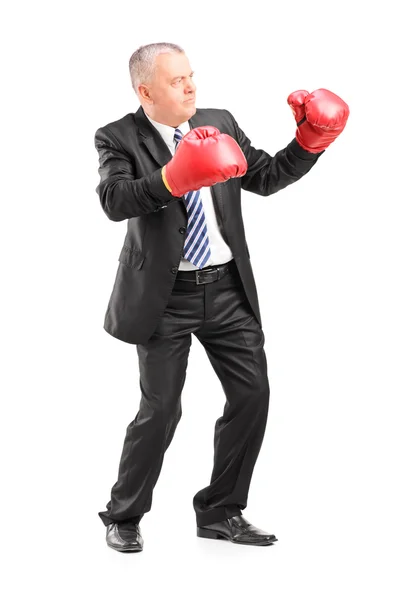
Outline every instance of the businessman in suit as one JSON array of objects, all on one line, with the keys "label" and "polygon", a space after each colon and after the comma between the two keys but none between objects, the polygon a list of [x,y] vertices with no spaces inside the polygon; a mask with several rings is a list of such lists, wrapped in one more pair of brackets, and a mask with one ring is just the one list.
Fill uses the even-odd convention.
[{"label": "businessman in suit", "polygon": [[131,56],[129,65],[132,84],[141,106],[137,111],[96,130],[94,143],[98,152],[100,182],[96,188],[102,208],[111,221],[127,220],[127,231],[119,257],[119,264],[103,327],[111,335],[138,348],[141,398],[138,414],[127,428],[118,473],[106,510],[98,513],[106,528],[106,542],[114,550],[132,552],[144,549],[139,521],[151,507],[153,491],[167,450],[182,414],[181,397],[193,333],[201,343],[224,389],[226,400],[223,414],[215,423],[214,462],[210,484],[197,492],[193,499],[198,536],[262,546],[278,541],[275,535],[253,525],[241,513],[246,508],[250,482],[266,429],[270,393],[260,310],[241,211],[241,189],[267,197],[305,176],[345,126],[349,107],[329,90],[296,91],[287,98],[297,123],[296,137],[273,157],[263,150],[255,149],[228,109],[196,108],[196,90],[192,70],[183,49],[176,44],[159,43],[142,46]]}]

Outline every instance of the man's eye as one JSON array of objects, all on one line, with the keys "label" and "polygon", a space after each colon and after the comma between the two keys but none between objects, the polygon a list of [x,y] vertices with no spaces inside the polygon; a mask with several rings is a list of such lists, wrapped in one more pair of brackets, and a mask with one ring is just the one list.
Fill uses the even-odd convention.
[{"label": "man's eye", "polygon": [[[180,78],[173,83],[180,83],[182,79],[183,78]],[[190,78],[193,78],[194,74],[192,74],[191,76],[190,74]]]}]

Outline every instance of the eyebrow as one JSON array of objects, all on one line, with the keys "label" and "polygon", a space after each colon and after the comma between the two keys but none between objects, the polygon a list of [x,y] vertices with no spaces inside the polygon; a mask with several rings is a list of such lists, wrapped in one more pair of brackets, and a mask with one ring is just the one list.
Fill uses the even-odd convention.
[{"label": "eyebrow", "polygon": [[[176,79],[181,78],[185,78],[185,76],[177,76],[171,79],[173,80],[170,81],[174,81]],[[193,71],[189,74],[192,75],[194,74],[194,71]]]}]

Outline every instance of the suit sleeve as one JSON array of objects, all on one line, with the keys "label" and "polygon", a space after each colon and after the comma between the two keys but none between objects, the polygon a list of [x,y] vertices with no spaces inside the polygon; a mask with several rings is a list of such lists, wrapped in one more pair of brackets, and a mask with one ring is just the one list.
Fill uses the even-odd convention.
[{"label": "suit sleeve", "polygon": [[241,179],[241,185],[242,189],[264,196],[273,194],[300,179],[314,166],[318,159],[326,150],[316,154],[308,152],[300,146],[295,138],[283,149],[277,152],[273,157],[263,150],[253,148],[251,141],[242,130],[231,113],[226,111],[233,123],[237,141],[247,159],[248,169],[246,173]]},{"label": "suit sleeve", "polygon": [[168,190],[162,180],[160,168],[145,177],[136,178],[132,161],[128,154],[124,152],[112,134],[105,126],[95,132],[94,142],[99,156],[99,169],[100,181],[96,188],[102,208],[111,221],[119,221],[157,211],[167,206],[169,202],[180,200],[180,197],[173,196]]}]

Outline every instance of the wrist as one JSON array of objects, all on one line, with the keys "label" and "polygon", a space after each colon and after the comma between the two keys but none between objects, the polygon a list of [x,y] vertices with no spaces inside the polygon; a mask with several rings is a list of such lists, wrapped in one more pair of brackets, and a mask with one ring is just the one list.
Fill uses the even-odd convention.
[{"label": "wrist", "polygon": [[313,161],[316,157],[326,151],[324,150],[320,150],[316,151],[308,147],[304,147],[299,141],[296,136],[290,143],[288,146],[293,153],[299,158],[305,160],[309,160]]},{"label": "wrist", "polygon": [[172,193],[172,190],[167,181],[165,173],[165,164],[162,168],[161,173],[162,179],[164,184],[170,193]]}]

